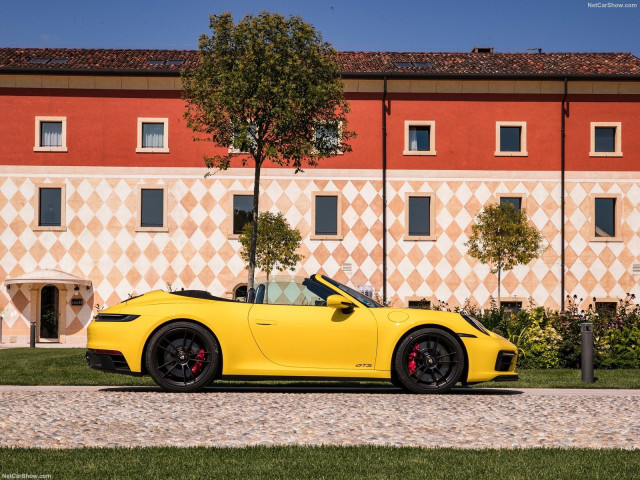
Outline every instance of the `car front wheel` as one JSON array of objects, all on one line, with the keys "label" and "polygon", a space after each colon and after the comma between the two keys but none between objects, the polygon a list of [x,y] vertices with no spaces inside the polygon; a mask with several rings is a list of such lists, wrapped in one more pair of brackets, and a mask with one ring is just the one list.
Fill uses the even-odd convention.
[{"label": "car front wheel", "polygon": [[151,337],[146,353],[146,364],[149,373],[156,383],[165,390],[175,392],[194,392],[200,390],[212,382],[216,375],[220,364],[220,350],[218,342],[210,332],[200,325],[189,322],[174,322],[161,328]]},{"label": "car front wheel", "polygon": [[464,367],[464,354],[461,346],[455,338],[448,332],[435,328],[423,328],[408,335],[399,345],[394,360],[394,366],[397,380],[407,389],[416,393],[443,393],[449,390],[460,380]]}]

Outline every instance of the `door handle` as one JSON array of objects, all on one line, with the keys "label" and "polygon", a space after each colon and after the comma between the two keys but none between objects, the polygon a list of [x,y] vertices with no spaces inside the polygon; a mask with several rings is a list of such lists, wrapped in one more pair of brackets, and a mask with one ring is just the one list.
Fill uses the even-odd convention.
[{"label": "door handle", "polygon": [[275,325],[278,323],[275,321],[271,320],[267,320],[257,319],[259,320],[255,320],[254,323],[259,326],[268,326]]}]

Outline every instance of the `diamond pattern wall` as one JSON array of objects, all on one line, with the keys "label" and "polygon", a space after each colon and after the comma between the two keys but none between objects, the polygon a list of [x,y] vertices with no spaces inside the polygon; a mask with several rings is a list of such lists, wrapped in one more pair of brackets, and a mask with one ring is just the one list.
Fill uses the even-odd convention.
[{"label": "diamond pattern wall", "polygon": [[[252,176],[227,174],[204,178],[175,171],[165,174],[143,171],[83,175],[58,169],[55,174],[11,172],[4,168],[0,181],[0,280],[45,268],[60,270],[92,280],[93,288],[79,293],[85,299],[82,308],[69,306],[73,288],[67,292],[66,328],[69,335],[82,337],[97,305],[112,305],[129,296],[165,287],[205,289],[217,295],[230,295],[234,287],[247,281],[238,241],[230,236],[230,192],[252,192]],[[426,170],[401,178],[397,172],[388,183],[388,294],[396,306],[406,305],[407,300],[414,297],[446,301],[453,307],[467,300],[487,307],[490,295],[497,295],[497,278],[484,266],[467,256],[465,245],[477,212],[488,202],[495,202],[499,195],[520,195],[531,220],[543,234],[547,247],[540,259],[503,274],[502,297],[531,298],[539,305],[557,308],[560,297],[560,240],[559,181],[528,175],[521,181],[495,172],[450,178],[430,177]],[[295,176],[266,170],[261,185],[261,210],[280,211],[303,235],[302,260],[295,275],[308,275],[320,270],[352,286],[370,285],[379,292],[382,288],[382,213],[379,172],[356,172],[352,178],[317,169]],[[567,292],[586,298],[620,297],[637,288],[632,266],[640,260],[640,187],[636,181],[607,181],[586,179],[567,181],[566,226]],[[340,192],[342,196],[342,240],[311,240],[313,192]],[[36,231],[33,227],[36,210],[37,186],[44,183],[65,184],[66,196],[66,231]],[[435,240],[405,240],[405,195],[419,192],[432,194],[435,201]],[[136,231],[140,185],[165,187],[168,197],[168,232]],[[591,241],[593,194],[611,194],[621,201],[621,241]],[[29,286],[2,289],[0,308],[4,310],[3,336],[26,335],[32,307]]]}]

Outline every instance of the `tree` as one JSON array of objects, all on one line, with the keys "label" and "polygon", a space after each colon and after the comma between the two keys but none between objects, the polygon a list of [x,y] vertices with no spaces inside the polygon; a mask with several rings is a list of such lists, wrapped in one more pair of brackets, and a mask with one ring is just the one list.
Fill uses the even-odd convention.
[{"label": "tree", "polygon": [[228,169],[235,155],[245,165],[252,160],[254,167],[254,189],[251,243],[249,247],[248,283],[249,291],[253,291],[259,204],[259,185],[261,169],[267,160],[281,166],[293,166],[299,173],[304,165],[315,166],[320,159],[352,150],[348,142],[355,134],[347,129],[348,102],[344,99],[342,82],[336,52],[310,24],[304,22],[299,16],[286,17],[262,11],[256,16],[248,15],[235,25],[231,13],[210,16],[211,35],[202,35],[198,43],[202,59],[198,66],[182,76],[186,105],[185,120],[194,132],[205,135],[195,138],[209,140],[233,153],[204,157],[207,168]]},{"label": "tree", "polygon": [[500,305],[501,272],[513,269],[516,265],[529,263],[533,259],[539,257],[543,250],[542,245],[542,236],[535,227],[529,224],[525,210],[516,210],[511,203],[487,205],[478,216],[477,224],[472,226],[472,233],[466,245],[469,249],[468,254],[482,263],[491,265],[491,272],[498,275],[498,305]]},{"label": "tree", "polygon": [[[275,269],[281,271],[294,268],[303,257],[295,252],[301,243],[301,235],[299,231],[291,228],[283,215],[279,212],[275,214],[268,212],[261,212],[258,217],[258,226],[255,247],[255,258],[256,266],[265,272],[267,277],[265,298],[268,299],[268,287],[270,273]],[[240,253],[243,259],[248,262],[250,257],[252,226],[248,222],[238,238],[243,248]]]}]

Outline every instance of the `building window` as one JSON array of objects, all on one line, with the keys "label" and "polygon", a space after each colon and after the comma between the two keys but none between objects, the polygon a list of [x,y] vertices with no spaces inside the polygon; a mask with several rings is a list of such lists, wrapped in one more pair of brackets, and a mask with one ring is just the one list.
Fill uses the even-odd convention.
[{"label": "building window", "polygon": [[431,301],[424,298],[417,300],[409,300],[408,303],[408,308],[419,309],[430,309],[431,307]]},{"label": "building window", "polygon": [[315,192],[313,195],[313,206],[312,219],[313,231],[311,237],[312,240],[334,240],[342,238],[342,233],[341,224],[342,214],[341,195],[337,193],[321,192]]},{"label": "building window", "polygon": [[405,121],[404,150],[403,155],[436,155],[435,146],[435,121]]},{"label": "building window", "polygon": [[511,204],[514,208],[516,211],[520,211],[522,208],[522,202],[523,200],[521,196],[500,196],[499,199],[500,204]]},{"label": "building window", "polygon": [[138,187],[139,208],[138,215],[139,220],[136,231],[168,232],[167,213],[167,198],[165,186],[155,186],[149,187],[142,185]]},{"label": "building window", "polygon": [[405,203],[406,207],[405,212],[405,240],[436,240],[434,228],[435,210],[435,202],[432,194],[427,194],[419,193],[417,194],[408,194]]},{"label": "building window", "polygon": [[247,131],[245,139],[243,140],[238,132],[234,133],[234,140],[235,146],[233,145],[229,147],[228,152],[231,154],[249,154],[252,152],[250,151],[255,145],[257,132],[257,128],[255,125],[251,125]]},{"label": "building window", "polygon": [[591,122],[591,137],[590,156],[617,157],[622,156],[621,145],[621,122]]},{"label": "building window", "polygon": [[322,146],[321,150],[325,150],[329,149],[332,153],[339,154],[344,154],[340,148],[342,132],[342,121],[337,126],[323,125],[317,125],[315,128],[315,146]]},{"label": "building window", "polygon": [[236,287],[233,291],[233,300],[240,302],[246,302],[248,290],[246,283],[245,285],[240,285]]},{"label": "building window", "polygon": [[66,230],[65,217],[65,207],[66,197],[64,184],[50,184],[41,184],[36,186],[36,210],[37,214],[33,226],[34,230],[38,230],[61,231]]},{"label": "building window", "polygon": [[137,145],[136,152],[141,153],[169,153],[168,140],[168,118],[137,118]]},{"label": "building window", "polygon": [[595,301],[595,311],[602,315],[616,315],[618,305],[617,302],[612,299],[603,300],[599,300],[594,299]]},{"label": "building window", "polygon": [[61,188],[40,188],[39,191],[39,226],[61,226],[61,213],[62,209],[61,202]]},{"label": "building window", "polygon": [[35,124],[35,138],[34,151],[39,152],[67,152],[66,132],[67,132],[66,124],[67,122],[66,117],[36,117]]},{"label": "building window", "polygon": [[506,300],[500,302],[500,307],[504,309],[506,313],[507,312],[511,314],[515,314],[519,312],[522,308],[522,301],[512,300]]},{"label": "building window", "polygon": [[495,156],[527,156],[526,135],[526,122],[496,122],[496,147]]},{"label": "building window", "polygon": [[596,195],[593,198],[593,221],[592,240],[600,241],[621,240],[620,223],[620,200],[618,196]]},{"label": "building window", "polygon": [[245,225],[252,221],[253,211],[253,195],[241,194],[232,194],[232,206],[233,210],[232,215],[232,235],[236,236],[242,233]]}]

